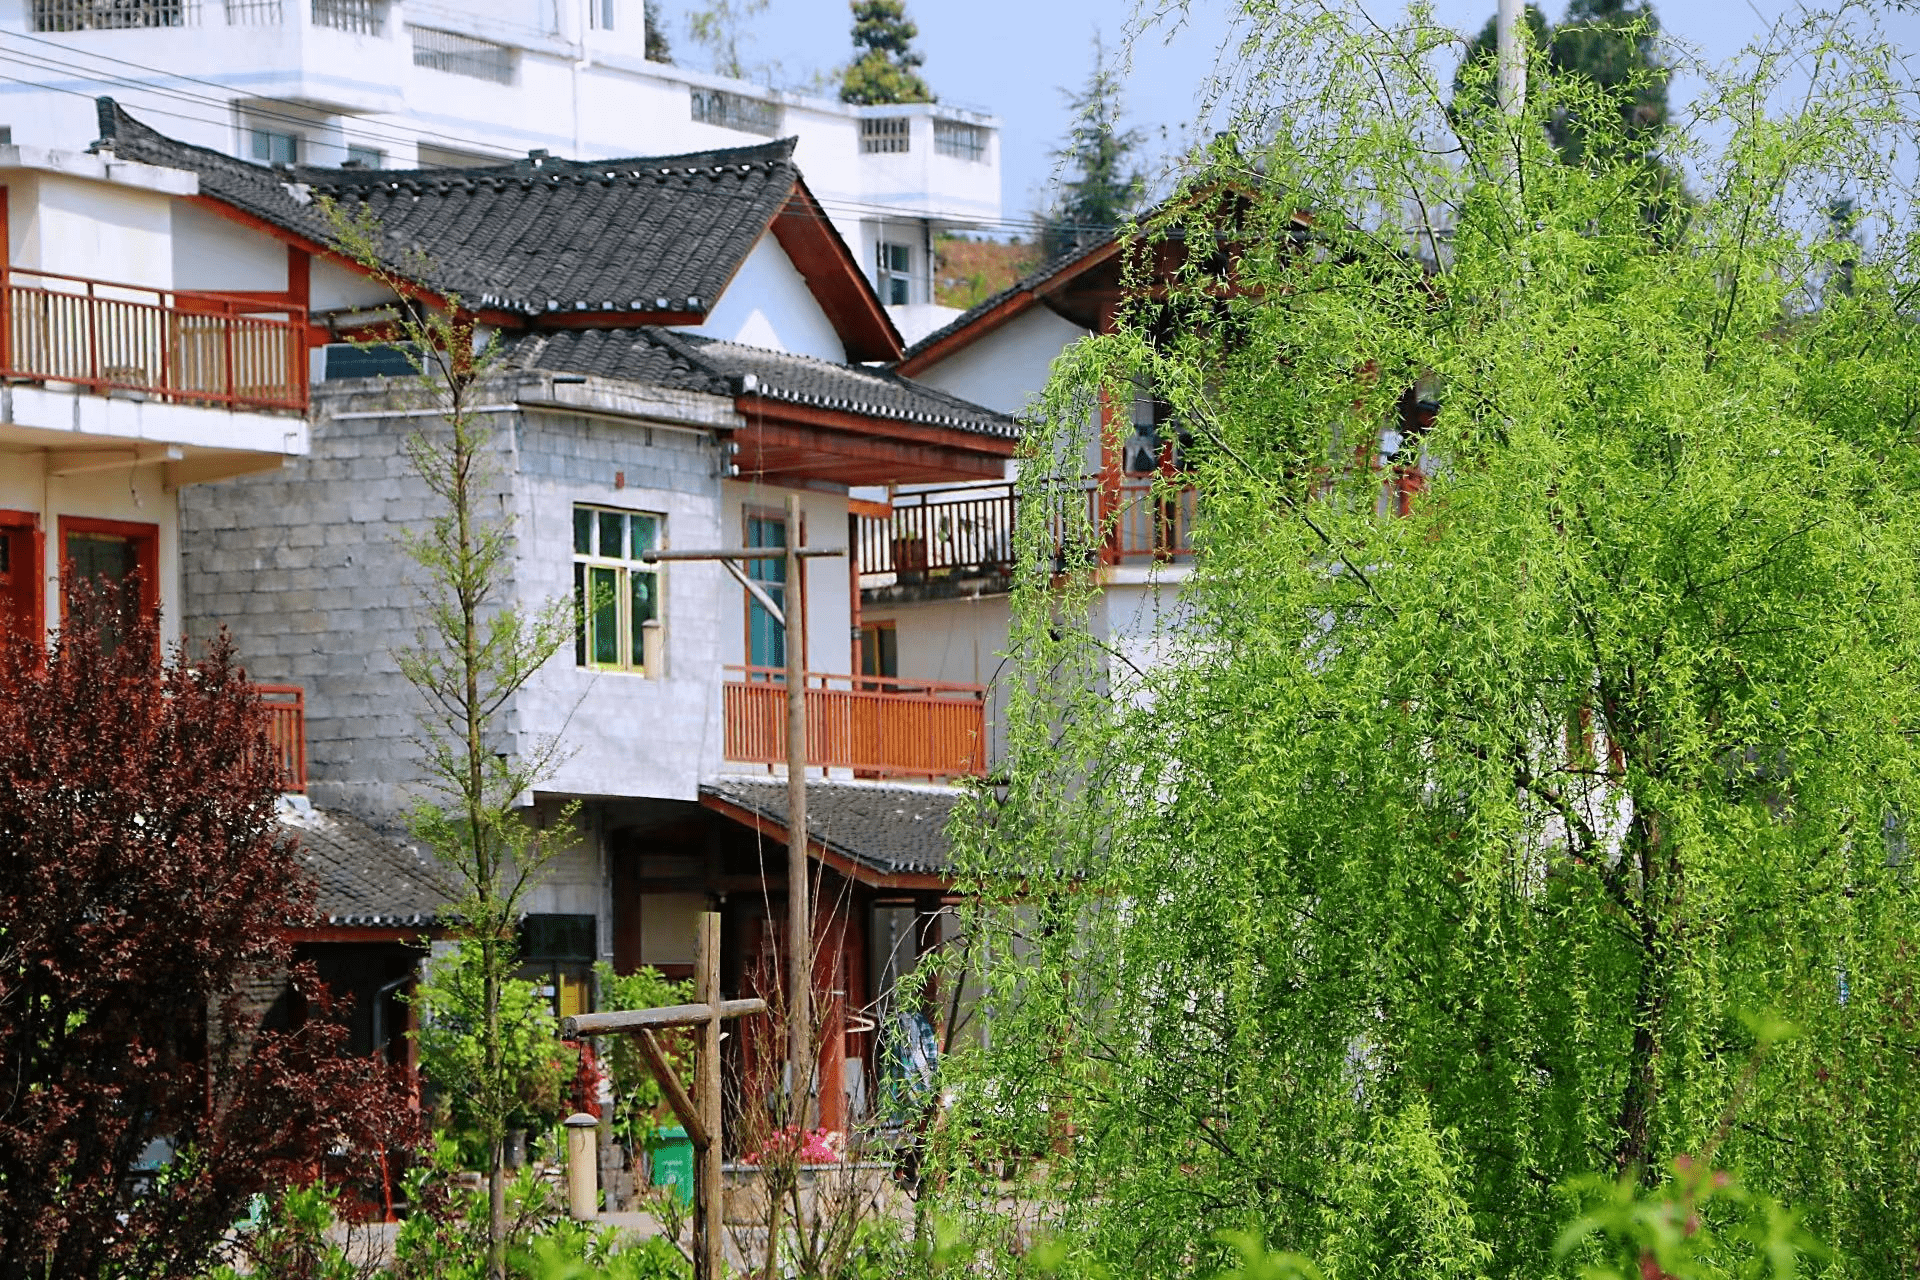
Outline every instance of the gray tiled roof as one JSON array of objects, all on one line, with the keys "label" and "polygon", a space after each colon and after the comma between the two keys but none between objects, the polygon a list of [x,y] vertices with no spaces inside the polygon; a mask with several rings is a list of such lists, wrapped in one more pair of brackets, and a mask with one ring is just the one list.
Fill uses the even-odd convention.
[{"label": "gray tiled roof", "polygon": [[302,166],[277,171],[166,137],[104,98],[99,100],[100,134],[124,158],[197,172],[203,193],[312,241],[336,243],[334,228],[319,208],[318,197],[332,198],[348,216],[364,212],[378,222],[386,265],[438,293],[458,293],[468,305],[530,316],[554,312],[634,311],[706,313],[793,191],[799,176],[792,159],[793,140],[671,156],[579,161],[542,157],[483,167],[410,170],[353,170]]},{"label": "gray tiled roof", "polygon": [[[885,782],[808,780],[807,787],[807,825],[810,836],[843,856],[883,874],[948,876],[951,870],[951,848],[947,833],[948,822],[965,793],[958,788]],[[787,811],[787,784],[784,778],[725,776],[701,784],[701,792],[752,812],[784,827]]]},{"label": "gray tiled roof", "polygon": [[758,394],[769,399],[866,416],[953,428],[1011,439],[1017,434],[1017,423],[1009,417],[876,367],[835,363],[653,327],[625,329],[563,330],[526,335],[509,343],[508,362],[522,368],[577,373],[721,395]]},{"label": "gray tiled roof", "polygon": [[281,825],[299,840],[297,856],[317,880],[316,908],[329,925],[386,927],[430,924],[443,917],[452,894],[447,891],[441,871],[431,856],[409,841],[386,835],[349,814],[314,808],[301,796],[283,797],[278,811]]}]

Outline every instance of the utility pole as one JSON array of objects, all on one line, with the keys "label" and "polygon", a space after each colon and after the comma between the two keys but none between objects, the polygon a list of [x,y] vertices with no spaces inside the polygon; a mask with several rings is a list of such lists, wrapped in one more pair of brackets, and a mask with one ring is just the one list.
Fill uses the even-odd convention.
[{"label": "utility pole", "polygon": [[1499,0],[1497,16],[1497,101],[1501,114],[1510,121],[1524,111],[1526,86],[1526,70],[1520,32],[1524,8],[1523,0]]},{"label": "utility pole", "polygon": [[[788,494],[785,506],[785,546],[781,548],[736,548],[702,551],[653,551],[643,554],[643,562],[684,561],[718,561],[783,629],[785,644],[785,693],[788,802],[788,972],[789,1090],[796,1095],[795,1124],[811,1125],[809,1098],[801,1093],[813,1074],[811,1025],[812,1007],[812,958],[806,798],[807,742],[804,663],[806,638],[805,563],[810,558],[845,556],[845,549],[803,547],[799,496]],[[759,582],[747,575],[740,565],[746,561],[782,560],[785,566],[785,597],[776,604]]]}]

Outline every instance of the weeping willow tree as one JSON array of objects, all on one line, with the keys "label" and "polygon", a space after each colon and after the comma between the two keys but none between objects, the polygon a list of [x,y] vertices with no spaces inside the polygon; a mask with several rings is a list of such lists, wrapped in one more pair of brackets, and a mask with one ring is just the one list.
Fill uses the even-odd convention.
[{"label": "weeping willow tree", "polygon": [[[1920,244],[1905,187],[1915,130],[1892,58],[1837,22],[1708,80],[1689,124],[1660,143],[1694,194],[1674,202],[1622,140],[1571,164],[1550,145],[1551,121],[1604,140],[1637,86],[1536,78],[1521,118],[1446,87],[1463,41],[1418,13],[1391,27],[1314,5],[1248,3],[1235,132],[1197,158],[1183,191],[1140,227],[1137,262],[1175,263],[1171,281],[1139,276],[1114,330],[1063,355],[1024,450],[1007,779],[961,825],[988,1036],[954,1062],[943,1130],[948,1208],[977,1247],[1054,1231],[1117,1275],[1204,1275],[1222,1260],[1217,1230],[1249,1231],[1340,1276],[1559,1275],[1552,1249],[1576,1178],[1623,1176],[1651,1189],[1707,1159],[1788,1203],[1835,1251],[1834,1276],[1912,1275],[1920,1236],[1920,900],[1906,853],[1920,798]],[[1143,385],[1169,404],[1181,469],[1161,483],[1199,494],[1191,568],[1165,570],[1167,634],[1127,637],[1104,625],[1099,522],[1077,518],[1080,461]],[[1850,194],[1866,230],[1837,241],[1826,216],[1835,189]]]}]

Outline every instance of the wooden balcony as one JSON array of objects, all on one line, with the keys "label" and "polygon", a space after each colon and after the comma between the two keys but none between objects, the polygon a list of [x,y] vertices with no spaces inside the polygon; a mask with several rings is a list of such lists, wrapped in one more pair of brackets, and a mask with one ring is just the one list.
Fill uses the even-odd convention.
[{"label": "wooden balcony", "polygon": [[[863,578],[890,574],[903,583],[942,577],[1005,576],[1011,572],[1018,503],[1024,502],[1010,485],[965,486],[895,495],[890,517],[860,516],[858,534],[859,569]],[[1151,480],[1102,483],[1091,479],[1056,502],[1084,503],[1086,516],[1095,529],[1099,562],[1113,565],[1181,561],[1191,556],[1196,494],[1192,488],[1156,492]],[[1056,560],[1065,557],[1065,510],[1057,510],[1053,522]]]},{"label": "wooden balcony", "polygon": [[[815,766],[848,769],[864,775],[945,778],[982,775],[986,769],[985,689],[981,686],[873,677],[809,673],[806,678],[808,764]],[[723,688],[724,756],[728,761],[772,765],[786,762],[786,687],[782,670],[758,667],[730,667]]]},{"label": "wooden balcony", "polygon": [[256,685],[267,720],[267,729],[272,751],[279,765],[282,792],[305,792],[307,783],[304,731],[304,690],[298,685]]},{"label": "wooden balcony", "polygon": [[304,343],[306,309],[220,294],[156,289],[17,268],[0,268],[0,375],[10,379],[73,384],[97,391],[240,409],[304,411],[309,396]]}]

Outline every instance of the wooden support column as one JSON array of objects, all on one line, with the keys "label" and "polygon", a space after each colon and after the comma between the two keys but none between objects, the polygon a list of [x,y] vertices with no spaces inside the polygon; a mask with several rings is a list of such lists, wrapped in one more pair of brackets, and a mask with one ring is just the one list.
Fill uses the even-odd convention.
[{"label": "wooden support column", "polygon": [[723,1280],[724,1205],[722,1077],[720,1055],[721,1031],[719,975],[720,971],[720,915],[704,911],[698,918],[696,945],[696,1000],[716,1010],[701,1027],[697,1085],[699,1117],[708,1139],[705,1151],[696,1151],[697,1212],[705,1229],[697,1230],[698,1254],[695,1261],[698,1280]]},{"label": "wooden support column", "polygon": [[816,914],[815,933],[820,951],[815,994],[821,1022],[818,1065],[819,1075],[819,1127],[832,1132],[846,1132],[848,1118],[845,1098],[844,1073],[847,1010],[845,962],[846,903],[833,901],[823,892],[821,906]]},{"label": "wooden support column", "polygon": [[[709,912],[699,915],[696,934],[696,1004],[578,1015],[561,1020],[562,1038],[621,1033],[637,1035],[639,1049],[660,1082],[667,1099],[687,1131],[695,1150],[694,1256],[697,1280],[724,1280],[723,1249],[725,1228],[723,1170],[724,1149],[722,1079],[720,1056],[721,1023],[725,1020],[767,1013],[767,1003],[761,999],[720,1000],[720,914]],[[690,1099],[671,1070],[671,1065],[653,1032],[674,1028],[695,1028],[698,1039],[696,1096]]]}]

